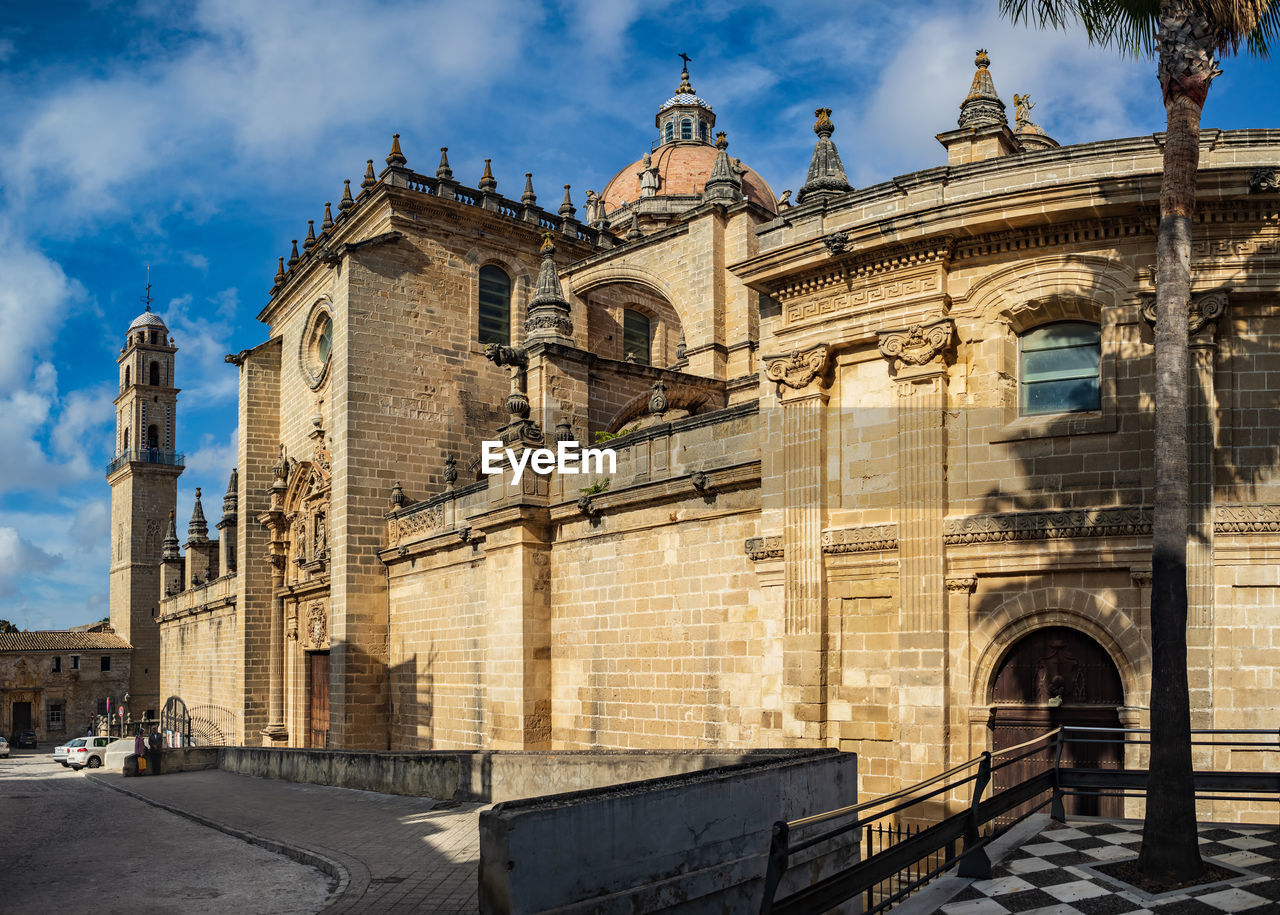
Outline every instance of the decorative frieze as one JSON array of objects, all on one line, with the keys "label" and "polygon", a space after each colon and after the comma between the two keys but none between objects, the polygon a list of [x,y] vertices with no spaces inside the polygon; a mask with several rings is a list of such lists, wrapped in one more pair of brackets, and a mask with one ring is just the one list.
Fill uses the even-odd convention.
[{"label": "decorative frieze", "polygon": [[1235,504],[1216,506],[1214,529],[1215,533],[1232,534],[1280,533],[1280,504]]},{"label": "decorative frieze", "polygon": [[429,504],[419,509],[388,519],[388,537],[391,542],[414,536],[439,532],[444,527],[444,504]]},{"label": "decorative frieze", "polygon": [[1112,536],[1133,536],[1150,535],[1152,531],[1152,512],[1147,507],[1130,507],[1055,511],[1032,511],[989,514],[945,519],[943,531],[945,543],[949,545]]},{"label": "decorative frieze", "polygon": [[822,537],[822,548],[824,553],[835,554],[866,552],[898,549],[898,525],[893,523],[868,526],[824,531]]},{"label": "decorative frieze", "polygon": [[757,561],[767,559],[783,558],[783,538],[778,535],[767,536],[747,539],[744,545],[746,553],[750,559]]}]

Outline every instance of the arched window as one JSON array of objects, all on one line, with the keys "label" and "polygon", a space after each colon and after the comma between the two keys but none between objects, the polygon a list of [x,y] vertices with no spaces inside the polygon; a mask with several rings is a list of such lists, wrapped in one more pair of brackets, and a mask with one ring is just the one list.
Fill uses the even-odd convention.
[{"label": "arched window", "polygon": [[664,133],[664,142],[670,143],[674,140],[675,128],[674,120],[670,120],[665,124]]},{"label": "arched window", "polygon": [[681,122],[681,140],[693,139],[693,121],[689,118],[684,118]]},{"label": "arched window", "polygon": [[1100,356],[1100,327],[1096,324],[1085,322],[1061,322],[1038,327],[1020,336],[1020,412],[1024,415],[1096,411],[1101,409],[1099,372]]},{"label": "arched window", "polygon": [[709,129],[706,122],[700,121],[699,124],[699,135],[702,142],[709,142]]},{"label": "arched window", "polygon": [[479,340],[481,344],[497,343],[503,345],[510,345],[511,309],[511,280],[503,270],[494,266],[485,266],[479,270]]},{"label": "arched window", "polygon": [[158,450],[160,446],[158,427],[154,424],[147,427],[147,448],[153,450]]},{"label": "arched window", "polygon": [[123,386],[127,388],[130,384],[131,380],[131,374],[130,367],[126,366],[124,370],[124,377]]},{"label": "arched window", "polygon": [[153,386],[160,386],[160,376],[159,363],[155,361],[151,361],[149,368],[149,384]]},{"label": "arched window", "polygon": [[623,316],[623,350],[624,358],[645,365],[650,364],[650,344],[651,340],[650,321],[649,317],[641,312],[630,309],[624,309]]}]

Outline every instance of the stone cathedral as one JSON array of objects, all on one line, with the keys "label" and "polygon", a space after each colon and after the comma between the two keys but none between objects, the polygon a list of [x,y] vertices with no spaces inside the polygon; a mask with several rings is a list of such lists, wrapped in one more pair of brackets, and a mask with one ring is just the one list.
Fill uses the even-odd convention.
[{"label": "stone cathedral", "polygon": [[[874,796],[1060,724],[1144,726],[1148,711],[1154,262],[1163,134],[1061,147],[1030,119],[1031,101],[1019,95],[1012,126],[982,52],[956,128],[941,133],[938,166],[861,189],[849,186],[828,108],[817,108],[813,157],[803,188],[779,194],[741,158],[685,71],[676,93],[657,107],[653,145],[597,192],[536,195],[531,174],[517,192],[501,192],[488,164],[474,187],[453,173],[444,149],[435,169],[412,169],[399,141],[282,259],[262,312],[263,343],[226,358],[239,378],[239,451],[213,537],[200,500],[173,516],[176,347],[159,318],[147,312],[130,326],[120,361],[119,455],[113,465],[112,625],[135,645],[135,694],[182,704],[205,742],[407,750],[832,746],[860,753],[861,791]],[[1195,726],[1280,728],[1280,130],[1204,131],[1193,264],[1189,648]],[[518,452],[574,442],[613,449],[617,466],[595,474],[485,472],[484,441]]]}]

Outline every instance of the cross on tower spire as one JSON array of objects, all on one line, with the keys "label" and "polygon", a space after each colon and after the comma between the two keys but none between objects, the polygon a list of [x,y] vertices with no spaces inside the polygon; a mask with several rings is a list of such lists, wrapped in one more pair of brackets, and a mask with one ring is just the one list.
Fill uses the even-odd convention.
[{"label": "cross on tower spire", "polygon": [[149,278],[149,263],[146,267],[147,284],[146,284],[144,297],[139,298],[145,303],[145,310],[150,313],[150,306],[153,301],[151,294],[152,285]]}]

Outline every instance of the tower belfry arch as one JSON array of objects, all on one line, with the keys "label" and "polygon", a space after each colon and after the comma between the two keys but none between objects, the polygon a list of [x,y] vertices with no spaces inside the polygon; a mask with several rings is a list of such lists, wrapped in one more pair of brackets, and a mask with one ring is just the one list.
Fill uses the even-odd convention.
[{"label": "tower belfry arch", "polygon": [[130,323],[118,358],[119,392],[114,402],[116,413],[116,448],[105,474],[111,487],[110,621],[117,634],[129,642],[134,650],[129,688],[133,708],[151,715],[160,708],[159,682],[160,664],[159,631],[155,618],[161,593],[160,570],[164,532],[169,514],[176,509],[176,482],[183,470],[184,456],[176,451],[176,412],[178,388],[174,386],[175,345],[162,318],[151,310],[151,284],[147,284],[144,311]]}]

